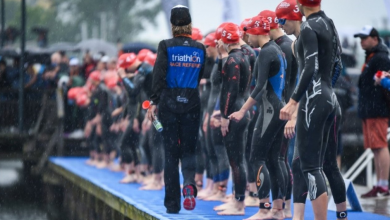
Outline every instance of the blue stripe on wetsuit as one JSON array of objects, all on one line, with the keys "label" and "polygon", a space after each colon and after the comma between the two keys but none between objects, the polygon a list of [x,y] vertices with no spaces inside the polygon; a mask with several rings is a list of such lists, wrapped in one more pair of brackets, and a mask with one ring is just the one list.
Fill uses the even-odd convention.
[{"label": "blue stripe on wetsuit", "polygon": [[198,84],[199,74],[201,69],[204,62],[204,52],[202,49],[198,48],[182,46],[175,46],[167,48],[168,56],[168,61],[169,61],[166,79],[168,88],[197,88]]},{"label": "blue stripe on wetsuit", "polygon": [[269,79],[270,84],[271,84],[274,91],[279,99],[280,100],[282,100],[282,95],[285,85],[285,75],[286,63],[284,58],[280,55],[278,55],[278,57],[280,61],[280,69],[278,73],[274,76],[270,78]]}]

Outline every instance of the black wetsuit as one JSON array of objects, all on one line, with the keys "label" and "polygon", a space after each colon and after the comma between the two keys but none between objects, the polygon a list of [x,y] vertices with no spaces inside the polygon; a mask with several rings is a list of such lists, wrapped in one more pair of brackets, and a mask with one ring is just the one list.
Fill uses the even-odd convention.
[{"label": "black wetsuit", "polygon": [[165,192],[164,204],[169,212],[178,212],[181,208],[180,202],[181,196],[178,164],[180,159],[184,181],[184,186],[188,185],[192,185],[195,191],[194,196],[196,197],[197,193],[194,180],[196,167],[196,151],[199,127],[201,117],[200,112],[199,82],[203,75],[205,58],[206,54],[204,46],[188,37],[181,36],[170,39],[161,41],[158,46],[157,59],[153,71],[153,82],[151,99],[153,103],[158,105],[158,117],[163,127],[162,133],[165,152],[165,166],[164,170]]},{"label": "black wetsuit", "polygon": [[135,84],[134,79],[123,78],[123,84],[125,89],[127,93],[127,102],[125,107],[126,109],[124,116],[125,120],[129,120],[129,124],[126,129],[122,136],[120,141],[121,157],[121,162],[128,164],[134,162],[134,165],[138,165],[140,161],[139,154],[138,156],[137,151],[139,140],[139,133],[137,133],[133,130],[133,126],[134,120],[138,116],[139,110],[137,98],[140,89],[140,85]]},{"label": "black wetsuit", "polygon": [[[327,177],[330,186],[332,191],[333,197],[335,204],[339,204],[346,201],[346,190],[343,178],[337,166],[337,159],[336,161],[339,139],[338,132],[341,124],[342,112],[336,96],[335,94],[332,94],[332,100],[335,104],[336,114],[334,118],[334,122],[331,126],[328,136],[326,133],[323,137],[323,142],[326,148],[323,161],[323,169],[324,173]],[[301,165],[298,150],[295,145],[294,160],[292,167],[294,175],[294,184],[296,184],[296,187],[294,187],[294,203],[305,203],[306,199],[306,193],[308,190],[306,183],[304,182],[303,173],[301,169]],[[332,76],[332,87],[336,84],[338,78],[342,70],[342,66],[340,54],[341,54],[341,49],[340,49],[337,56],[335,56],[334,65]],[[333,22],[329,19],[329,24],[335,29]],[[339,42],[336,38],[334,42]]]},{"label": "black wetsuit", "polygon": [[[197,163],[196,174],[203,174],[205,167],[206,169],[206,175],[207,179],[213,179],[213,173],[216,160],[216,156],[214,152],[209,150],[211,139],[207,134],[203,132],[202,125],[203,127],[203,121],[202,119],[199,130],[199,136],[197,152]],[[208,56],[205,61],[205,65],[204,74],[202,78],[206,80],[205,84],[199,86],[200,99],[201,103],[201,112],[202,118],[203,120],[206,113],[207,105],[210,93],[211,87],[210,77],[215,63],[214,59]]]},{"label": "black wetsuit", "polygon": [[111,153],[111,152],[116,150],[116,134],[110,131],[109,129],[113,122],[113,118],[111,116],[112,111],[115,106],[112,105],[114,105],[111,93],[108,89],[104,84],[105,83],[100,83],[95,91],[97,96],[98,102],[97,106],[98,110],[98,114],[102,115],[101,116],[101,132],[102,130],[101,136],[104,148],[103,151],[107,154]]},{"label": "black wetsuit", "polygon": [[[247,171],[247,179],[249,183],[251,183],[255,182],[255,175],[253,171],[252,167],[249,162],[251,148],[253,131],[254,131],[255,125],[258,115],[258,111],[253,110],[248,113],[250,113],[250,117],[251,119],[249,123],[246,136],[245,155],[245,160]],[[256,61],[257,56],[254,50],[249,45],[245,44],[241,46],[241,49],[248,60],[250,64],[251,69],[252,79],[253,81],[254,76],[253,72]],[[257,109],[257,105],[255,109]]]},{"label": "black wetsuit", "polygon": [[258,199],[268,198],[270,189],[272,190],[274,200],[283,198],[285,193],[284,175],[281,169],[285,166],[284,161],[280,160],[280,156],[281,143],[283,135],[283,127],[286,123],[279,119],[279,113],[285,104],[283,95],[286,63],[283,53],[278,45],[274,41],[270,41],[263,46],[257,59],[256,72],[257,77],[256,86],[251,95],[260,105],[261,110],[255,126],[252,143],[251,151],[250,162],[256,174],[256,180]]},{"label": "black wetsuit", "polygon": [[[298,66],[295,58],[293,55],[291,46],[293,41],[286,35],[284,35],[274,40],[276,44],[278,44],[281,49],[285,55],[285,58],[287,63],[286,74],[284,94],[285,101],[287,104],[296,86],[298,70]],[[292,184],[292,176],[290,166],[287,159],[287,155],[290,139],[283,137],[281,150],[280,159],[285,161],[285,169],[282,168],[286,185],[286,195],[285,200],[291,200]]]},{"label": "black wetsuit", "polygon": [[[297,133],[296,144],[300,161],[300,166],[307,186],[310,199],[314,200],[327,191],[326,183],[323,174],[323,161],[326,149],[325,141],[334,122],[336,113],[337,99],[332,89],[332,78],[335,64],[335,60],[338,55],[338,37],[333,27],[333,23],[322,11],[309,15],[306,21],[302,23],[300,35],[297,40],[295,49],[299,66],[302,71],[300,75],[300,80],[291,98],[299,103],[297,123]],[[293,164],[294,181],[294,194],[296,190],[295,187],[300,187],[296,180],[302,177],[297,176]],[[294,195],[294,202],[295,202],[295,197],[300,195]]]},{"label": "black wetsuit", "polygon": [[[222,79],[222,85],[220,99],[220,104],[221,116],[227,119],[230,114],[240,110],[249,95],[249,88],[251,80],[251,76],[250,65],[241,49],[234,49],[229,52],[228,59],[224,65],[221,73]],[[237,200],[241,201],[245,198],[246,180],[246,172],[244,159],[245,147],[245,136],[249,119],[249,113],[239,122],[230,121],[229,127],[229,131],[223,139],[227,152],[231,168],[232,168],[235,194]]]},{"label": "black wetsuit", "polygon": [[[210,141],[208,149],[210,150],[211,154],[215,154],[216,158],[212,157],[210,159],[211,163],[217,165],[212,167],[214,176],[213,175],[213,180],[215,183],[224,181],[228,179],[230,170],[229,167],[229,162],[225,146],[224,146],[222,134],[220,127],[213,129],[209,126],[207,134],[210,136]],[[222,81],[221,74],[223,64],[223,60],[218,60],[215,65],[211,73],[210,79],[211,83],[211,89],[208,101],[206,110],[209,115],[209,124],[210,126],[210,120],[213,113],[215,109],[216,104],[219,99],[221,89],[221,85]],[[222,186],[221,190],[222,189],[227,186]]]}]

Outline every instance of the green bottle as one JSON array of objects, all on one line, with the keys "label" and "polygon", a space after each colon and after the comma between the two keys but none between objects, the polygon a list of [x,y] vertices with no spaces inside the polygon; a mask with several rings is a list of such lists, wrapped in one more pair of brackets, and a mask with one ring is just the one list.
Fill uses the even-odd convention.
[{"label": "green bottle", "polygon": [[154,115],[153,126],[154,124],[155,129],[159,132],[161,132],[163,129],[163,127],[161,123],[158,119],[156,115]]}]

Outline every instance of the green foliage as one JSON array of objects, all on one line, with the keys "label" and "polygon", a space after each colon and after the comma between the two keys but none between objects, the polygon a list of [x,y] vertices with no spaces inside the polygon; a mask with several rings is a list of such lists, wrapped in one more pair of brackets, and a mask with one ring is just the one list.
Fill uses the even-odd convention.
[{"label": "green foliage", "polygon": [[[109,41],[115,42],[119,38],[121,38],[123,42],[132,40],[135,36],[143,30],[145,22],[149,22],[155,25],[155,17],[161,9],[161,5],[160,0],[64,0],[54,0],[55,4],[54,5],[58,8],[62,8],[62,13],[69,13],[73,15],[72,23],[79,24],[82,22],[86,22],[88,27],[89,36],[91,36],[92,28],[95,27],[100,28],[100,17],[102,13],[105,13],[107,17],[108,31],[107,36]],[[66,7],[60,7],[60,5],[66,5]]]}]

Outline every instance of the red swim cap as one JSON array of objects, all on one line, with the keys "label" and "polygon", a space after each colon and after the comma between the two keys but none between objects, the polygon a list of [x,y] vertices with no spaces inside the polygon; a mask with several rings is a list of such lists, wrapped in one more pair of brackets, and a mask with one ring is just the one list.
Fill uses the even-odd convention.
[{"label": "red swim cap", "polygon": [[303,16],[299,9],[297,3],[296,5],[296,0],[284,0],[278,5],[275,12],[278,19],[282,19],[298,21],[302,21],[302,18]]},{"label": "red swim cap", "polygon": [[201,32],[198,28],[192,28],[192,34],[191,38],[194,40],[202,40],[203,38],[203,36]]},{"label": "red swim cap", "polygon": [[270,30],[270,28],[269,21],[263,17],[259,16],[255,16],[249,20],[248,24],[246,27],[246,31],[248,34],[255,35],[268,35]]},{"label": "red swim cap", "polygon": [[240,39],[240,34],[239,29],[237,25],[233,23],[228,23],[224,25],[222,31],[222,41],[226,44],[238,43]]},{"label": "red swim cap", "polygon": [[275,12],[269,10],[265,10],[261,12],[257,15],[263,17],[268,20],[268,21],[270,25],[270,29],[278,29],[279,27],[277,16],[276,16]]},{"label": "red swim cap", "polygon": [[221,39],[222,37],[222,30],[224,26],[224,25],[228,24],[226,22],[224,23],[222,23],[217,29],[215,33],[215,37],[217,41]]},{"label": "red swim cap", "polygon": [[313,7],[320,6],[321,2],[321,0],[298,0],[300,4],[304,5],[302,6]]},{"label": "red swim cap", "polygon": [[208,34],[204,40],[204,45],[212,47],[216,47],[216,42],[215,33],[212,33]]},{"label": "red swim cap", "polygon": [[139,61],[144,62],[145,59],[148,54],[153,53],[151,50],[147,49],[143,49],[139,51],[137,55],[138,60],[141,60]]},{"label": "red swim cap", "polygon": [[136,53],[124,53],[126,54],[122,54],[118,59],[117,67],[120,68],[124,68],[124,69],[128,68],[136,61],[137,57],[135,54]]}]

